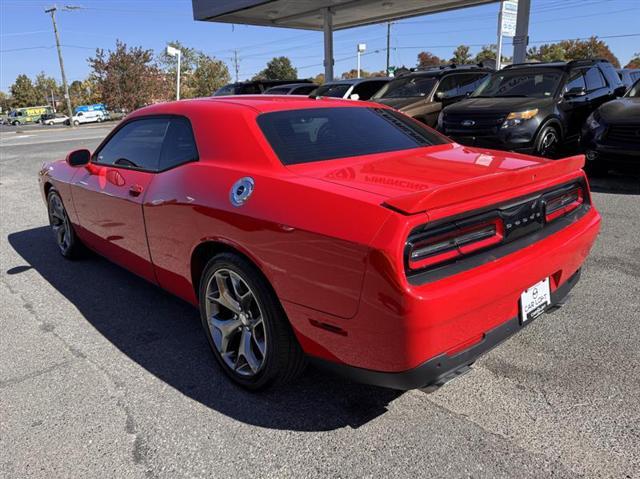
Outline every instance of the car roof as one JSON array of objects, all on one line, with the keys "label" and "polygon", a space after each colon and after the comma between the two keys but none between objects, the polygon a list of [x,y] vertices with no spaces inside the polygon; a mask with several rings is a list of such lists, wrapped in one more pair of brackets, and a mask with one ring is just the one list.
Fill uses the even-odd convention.
[{"label": "car roof", "polygon": [[402,73],[393,79],[418,76],[423,77],[438,77],[451,74],[460,73],[466,73],[470,72],[475,73],[480,72],[491,73],[496,71],[490,68],[477,65],[460,65],[462,66],[450,67],[451,66],[428,68],[429,69],[411,71],[406,73]]},{"label": "car roof", "polygon": [[306,96],[288,95],[268,95],[258,94],[256,95],[234,95],[215,97],[210,97],[159,103],[142,108],[132,113],[131,117],[148,115],[177,114],[188,114],[190,109],[215,108],[221,107],[244,108],[251,110],[259,114],[267,112],[293,110],[311,108],[340,107],[360,107],[387,108],[383,105],[374,102],[348,100],[337,98],[310,98]]},{"label": "car roof", "polygon": [[268,89],[275,88],[293,88],[300,87],[305,86],[303,87],[317,86],[316,84],[312,83],[288,83],[290,84],[275,85]]},{"label": "car roof", "polygon": [[335,80],[327,82],[320,86],[328,85],[349,84],[357,84],[370,81],[389,81],[393,79],[389,77],[366,77],[368,78],[347,79],[339,80]]}]

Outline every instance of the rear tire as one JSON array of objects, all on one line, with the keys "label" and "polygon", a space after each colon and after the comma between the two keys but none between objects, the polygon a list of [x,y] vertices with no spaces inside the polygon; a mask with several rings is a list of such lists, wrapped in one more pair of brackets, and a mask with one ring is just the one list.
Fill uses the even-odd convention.
[{"label": "rear tire", "polygon": [[539,156],[553,159],[557,157],[561,139],[558,131],[553,125],[547,125],[540,130],[535,141],[534,153]]},{"label": "rear tire", "polygon": [[257,390],[291,382],[301,374],[304,369],[306,361],[284,311],[275,294],[259,270],[244,258],[232,253],[220,253],[209,260],[201,276],[199,291],[201,319],[205,334],[216,359],[227,376],[246,389]]}]

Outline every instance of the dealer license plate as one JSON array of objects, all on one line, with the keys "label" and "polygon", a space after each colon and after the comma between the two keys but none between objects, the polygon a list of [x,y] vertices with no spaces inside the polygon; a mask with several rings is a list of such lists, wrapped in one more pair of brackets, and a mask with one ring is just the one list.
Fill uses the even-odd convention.
[{"label": "dealer license plate", "polygon": [[525,323],[536,318],[542,314],[551,303],[551,299],[549,281],[548,277],[543,280],[530,287],[521,294],[520,303],[520,312],[521,322]]}]

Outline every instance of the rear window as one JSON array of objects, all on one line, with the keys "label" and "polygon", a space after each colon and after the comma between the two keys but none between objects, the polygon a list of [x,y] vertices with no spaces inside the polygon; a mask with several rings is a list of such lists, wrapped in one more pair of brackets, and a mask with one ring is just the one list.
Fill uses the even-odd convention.
[{"label": "rear window", "polygon": [[386,109],[350,107],[336,107],[281,111],[262,114],[257,118],[257,122],[271,146],[283,164],[288,165],[416,148],[446,143],[445,138],[397,112]]},{"label": "rear window", "polygon": [[331,97],[338,98],[343,98],[344,96],[351,86],[351,84],[326,84],[317,88],[315,96]]}]

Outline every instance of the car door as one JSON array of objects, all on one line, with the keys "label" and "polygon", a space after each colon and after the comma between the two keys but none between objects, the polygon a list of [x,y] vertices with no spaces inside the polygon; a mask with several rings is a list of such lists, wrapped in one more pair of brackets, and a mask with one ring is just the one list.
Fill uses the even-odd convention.
[{"label": "car door", "polygon": [[169,118],[151,117],[130,120],[112,134],[94,154],[90,163],[74,177],[72,191],[73,199],[80,225],[80,237],[104,256],[150,281],[156,281],[147,243],[142,204],[158,167],[162,145],[169,123]]},{"label": "car door", "polygon": [[589,67],[585,72],[585,80],[587,92],[587,100],[589,104],[589,113],[597,108],[605,102],[615,99],[613,88],[609,87],[601,71],[597,66]]},{"label": "car door", "polygon": [[[560,109],[565,118],[565,139],[571,139],[579,135],[581,128],[590,112],[588,98],[587,94],[580,96],[570,97],[564,96],[559,104]],[[585,68],[578,68],[570,71],[565,81],[563,88],[563,96],[570,90],[576,88],[583,88],[586,92],[585,72]]]}]

